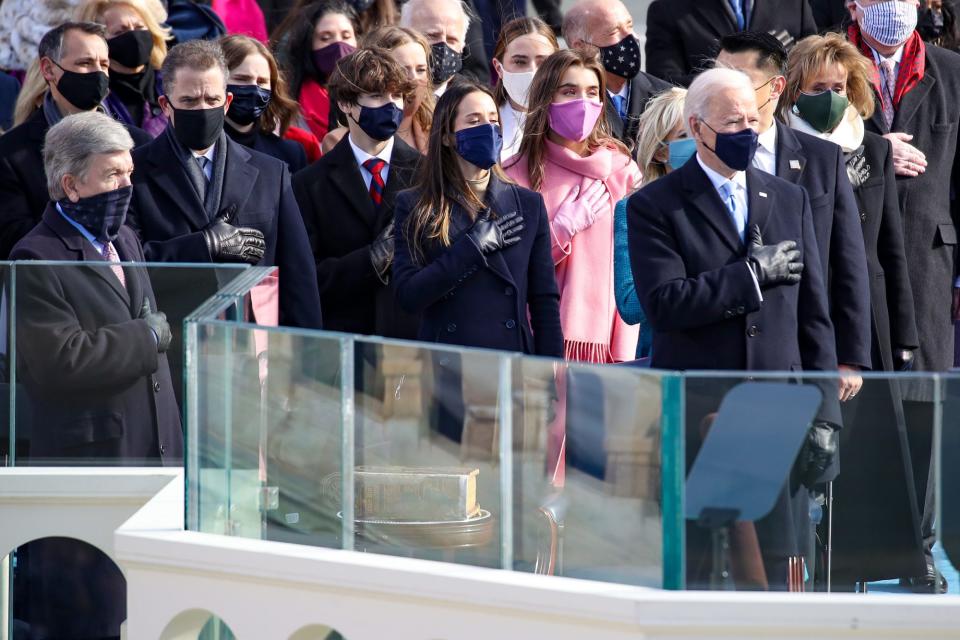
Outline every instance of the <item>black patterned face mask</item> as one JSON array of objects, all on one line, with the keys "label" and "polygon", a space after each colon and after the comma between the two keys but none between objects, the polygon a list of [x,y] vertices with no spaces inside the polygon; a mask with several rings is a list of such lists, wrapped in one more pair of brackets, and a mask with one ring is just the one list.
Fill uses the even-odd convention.
[{"label": "black patterned face mask", "polygon": [[439,86],[448,80],[462,69],[462,54],[453,50],[444,42],[440,42],[432,45],[431,66],[433,86]]},{"label": "black patterned face mask", "polygon": [[641,51],[637,37],[631,34],[616,44],[604,47],[598,47],[600,51],[604,68],[611,73],[629,80],[633,78],[639,73],[641,64]]},{"label": "black patterned face mask", "polygon": [[118,189],[79,199],[76,203],[65,198],[57,202],[63,213],[86,229],[94,236],[96,240],[104,244],[115,241],[126,218],[128,207],[132,197],[132,186],[126,186]]}]

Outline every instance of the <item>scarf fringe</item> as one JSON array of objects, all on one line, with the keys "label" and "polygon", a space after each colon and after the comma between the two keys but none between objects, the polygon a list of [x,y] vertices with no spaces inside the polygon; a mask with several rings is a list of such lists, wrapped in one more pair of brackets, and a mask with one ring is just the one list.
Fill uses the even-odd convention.
[{"label": "scarf fringe", "polygon": [[612,352],[607,344],[565,340],[564,343],[564,358],[569,361],[604,364],[613,362]]}]

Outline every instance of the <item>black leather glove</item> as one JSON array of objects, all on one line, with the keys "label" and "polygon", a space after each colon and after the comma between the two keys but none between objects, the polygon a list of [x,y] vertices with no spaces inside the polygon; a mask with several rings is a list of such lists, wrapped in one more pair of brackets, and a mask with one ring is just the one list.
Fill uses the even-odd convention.
[{"label": "black leather glove", "polygon": [[764,245],[758,225],[752,225],[750,232],[748,250],[748,259],[752,265],[760,287],[768,287],[783,284],[796,284],[800,282],[803,263],[799,261],[801,255],[795,241],[784,241],[774,245]]},{"label": "black leather glove", "polygon": [[863,144],[847,156],[845,164],[849,181],[854,188],[858,187],[868,180],[871,174],[871,165],[867,162],[864,154],[865,150]]},{"label": "black leather glove", "polygon": [[830,480],[824,477],[825,472],[832,466],[838,452],[839,436],[837,428],[825,421],[818,421],[813,423],[808,432],[806,441],[800,453],[799,462],[800,480],[807,488],[812,488],[817,484]]},{"label": "black leather glove", "polygon": [[914,351],[910,349],[905,349],[899,348],[894,350],[893,357],[895,370],[904,372],[908,371],[912,371],[914,362]]},{"label": "black leather glove", "polygon": [[265,249],[264,235],[257,229],[232,226],[223,217],[219,217],[203,231],[204,236],[211,259],[215,262],[244,262],[254,265],[262,259]]},{"label": "black leather glove", "polygon": [[391,221],[374,240],[370,247],[370,257],[373,268],[379,278],[383,284],[388,284],[389,280],[389,274],[394,255],[394,223]]},{"label": "black leather glove", "polygon": [[145,320],[156,336],[157,340],[157,348],[159,353],[163,353],[168,349],[172,339],[172,333],[168,322],[165,313],[152,311],[151,304],[148,298],[145,297],[141,309],[139,318]]},{"label": "black leather glove", "polygon": [[473,241],[483,254],[487,255],[513,245],[520,241],[520,233],[524,227],[523,221],[517,212],[512,212],[504,216],[494,219],[490,219],[491,211],[487,207],[480,214],[472,227],[467,233],[468,238]]}]

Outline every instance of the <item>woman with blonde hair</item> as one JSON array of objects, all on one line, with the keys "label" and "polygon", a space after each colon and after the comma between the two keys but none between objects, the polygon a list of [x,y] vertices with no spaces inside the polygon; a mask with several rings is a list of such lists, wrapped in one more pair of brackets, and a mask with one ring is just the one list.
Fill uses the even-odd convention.
[{"label": "woman with blonde hair", "polygon": [[167,122],[157,98],[163,93],[162,82],[159,72],[167,52],[167,42],[171,37],[169,28],[161,25],[166,18],[166,12],[156,0],[88,0],[77,9],[77,20],[100,23],[106,27],[110,61],[110,94],[104,102],[104,106],[114,118],[129,125],[137,126],[155,137],[166,128]]},{"label": "woman with blonde hair", "polygon": [[[644,184],[651,182],[682,166],[696,151],[695,141],[689,137],[683,122],[683,111],[687,90],[682,88],[671,88],[652,98],[640,119],[637,156]],[[637,296],[628,252],[626,213],[629,194],[617,203],[614,214],[614,273],[616,303],[621,317],[627,324],[640,326],[640,335],[635,356],[639,359],[649,356],[652,342],[652,332]]]},{"label": "woman with blonde hair", "polygon": [[[845,153],[847,175],[852,185],[860,213],[869,275],[871,303],[873,371],[908,370],[919,344],[913,296],[908,273],[891,144],[881,136],[865,131],[864,119],[872,116],[875,106],[871,61],[842,36],[833,33],[805,38],[790,53],[787,66],[787,86],[780,103],[780,115],[792,128],[837,143]],[[918,533],[916,484],[923,486],[927,478],[914,478],[899,387],[891,381],[866,379],[858,396],[842,405],[844,428],[840,433],[844,470],[834,482],[833,545],[833,585],[836,590],[853,590],[854,583],[923,574],[924,563]]]}]

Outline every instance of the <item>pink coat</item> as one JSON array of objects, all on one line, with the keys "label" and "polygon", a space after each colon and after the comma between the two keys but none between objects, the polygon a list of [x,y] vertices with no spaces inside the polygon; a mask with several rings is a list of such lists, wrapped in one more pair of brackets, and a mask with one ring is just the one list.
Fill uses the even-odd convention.
[{"label": "pink coat", "polygon": [[[593,181],[601,180],[610,194],[609,213],[601,216],[588,228],[574,236],[568,245],[562,247],[553,229],[553,252],[560,295],[560,313],[565,342],[565,357],[570,360],[604,363],[634,360],[639,336],[639,326],[626,325],[619,316],[615,301],[613,271],[614,260],[613,211],[616,203],[639,186],[641,179],[639,168],[631,158],[612,146],[599,147],[586,157],[582,157],[567,149],[548,140],[546,146],[544,177],[539,191],[543,197],[551,224],[558,207],[567,197],[573,188],[579,186],[582,194]],[[525,156],[515,163],[507,162],[506,173],[520,185],[529,188],[530,184]]]}]

